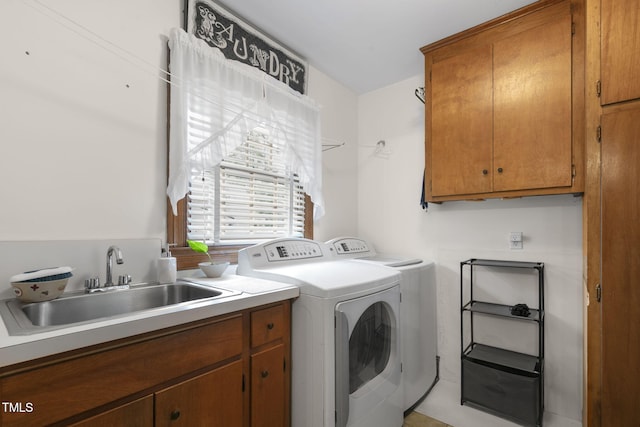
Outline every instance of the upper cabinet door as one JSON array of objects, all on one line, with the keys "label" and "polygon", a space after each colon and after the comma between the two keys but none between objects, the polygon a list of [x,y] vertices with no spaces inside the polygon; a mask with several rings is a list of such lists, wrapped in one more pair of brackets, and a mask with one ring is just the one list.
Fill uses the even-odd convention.
[{"label": "upper cabinet door", "polygon": [[568,14],[494,43],[494,191],[519,190],[553,187],[567,187],[572,185],[572,19],[567,7]]},{"label": "upper cabinet door", "polygon": [[425,195],[428,201],[438,202],[450,200],[574,193],[583,191],[584,178],[584,89],[584,33],[582,0],[546,0],[537,2],[491,21],[422,48],[425,58]]},{"label": "upper cabinet door", "polygon": [[602,105],[640,98],[640,2],[636,0],[610,0],[601,2],[601,35],[602,39],[601,48],[601,71],[602,87],[601,101]]},{"label": "upper cabinet door", "polygon": [[430,152],[432,184],[432,195],[437,196],[484,193],[491,191],[492,145],[492,53],[490,45],[484,45],[438,61],[433,64],[431,71],[431,139]]}]

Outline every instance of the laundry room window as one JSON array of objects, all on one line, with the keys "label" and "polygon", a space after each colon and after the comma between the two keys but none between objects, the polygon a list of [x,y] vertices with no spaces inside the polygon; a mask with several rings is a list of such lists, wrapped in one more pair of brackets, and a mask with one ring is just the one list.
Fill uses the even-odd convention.
[{"label": "laundry room window", "polygon": [[187,239],[202,241],[210,245],[253,243],[263,240],[281,237],[303,237],[305,230],[305,194],[299,182],[298,176],[287,167],[282,149],[279,144],[271,140],[267,129],[256,128],[248,134],[245,142],[224,158],[219,165],[202,170],[193,170],[189,183],[189,193],[187,197]]},{"label": "laundry room window", "polygon": [[237,251],[248,245],[279,237],[312,237],[312,222],[324,213],[322,190],[322,149],[320,127],[320,107],[313,99],[294,91],[282,83],[248,65],[226,59],[222,53],[179,28],[173,28],[169,36],[170,64],[167,239],[178,262],[178,269],[196,268],[207,257],[190,250],[186,240],[205,241],[214,260],[237,262]]}]

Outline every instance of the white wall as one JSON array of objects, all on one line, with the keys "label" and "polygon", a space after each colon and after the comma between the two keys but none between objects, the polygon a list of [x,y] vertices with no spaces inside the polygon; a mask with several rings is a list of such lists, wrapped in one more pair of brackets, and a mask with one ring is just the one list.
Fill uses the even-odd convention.
[{"label": "white wall", "polygon": [[[0,177],[3,208],[0,214],[0,240],[39,240],[50,239],[162,237],[165,231],[165,203],[162,195],[166,177],[166,86],[158,78],[158,69],[165,66],[167,57],[166,38],[169,28],[180,24],[180,2],[166,2],[114,0],[109,2],[64,0],[41,2],[54,8],[59,15],[32,1],[7,0],[0,2],[0,49],[3,53],[3,65],[0,69],[0,118]],[[101,41],[100,37],[132,53],[128,55]],[[126,56],[144,68],[139,68],[121,57]]]},{"label": "white wall", "polygon": [[[4,55],[0,70],[0,196],[0,240],[37,240],[166,238],[166,207],[167,85],[159,79],[161,69],[166,69],[168,49],[166,43],[169,29],[182,24],[181,0],[158,2],[147,0],[80,1],[74,0],[41,1],[3,0],[0,4],[0,49]],[[323,136],[345,142],[345,147],[326,152],[324,186],[328,214],[316,226],[316,238],[330,238],[335,234],[353,234],[356,230],[356,172],[357,96],[316,70],[310,69],[309,93],[322,104]]]},{"label": "white wall", "polygon": [[[372,242],[379,251],[399,253],[433,259],[437,262],[437,273],[439,346],[441,381],[457,384],[449,400],[457,414],[461,413],[459,397],[460,365],[460,284],[459,280],[460,262],[470,258],[485,258],[541,261],[545,263],[546,317],[546,412],[573,420],[581,420],[582,368],[582,287],[581,198],[568,195],[474,202],[448,202],[441,204],[430,204],[426,212],[419,205],[424,157],[424,107],[414,95],[414,90],[424,84],[421,75],[382,89],[362,95],[359,99],[358,233]],[[475,413],[464,418],[450,411],[437,414],[459,427],[480,425]],[[519,251],[508,250],[508,235],[510,231],[522,231],[524,235],[524,249]],[[374,146],[378,140],[386,140],[385,150],[377,153]],[[425,411],[432,410],[429,396],[424,405]]]},{"label": "white wall", "polygon": [[[357,141],[357,115],[358,99],[356,94],[315,69],[311,68],[309,76],[309,95],[321,105],[322,132],[324,149],[323,154],[323,186],[326,209],[326,213],[324,217],[314,223],[314,240],[325,241],[337,236],[346,235],[354,235],[357,231],[357,158],[358,152]],[[336,144],[345,144],[335,148],[329,147]]]}]

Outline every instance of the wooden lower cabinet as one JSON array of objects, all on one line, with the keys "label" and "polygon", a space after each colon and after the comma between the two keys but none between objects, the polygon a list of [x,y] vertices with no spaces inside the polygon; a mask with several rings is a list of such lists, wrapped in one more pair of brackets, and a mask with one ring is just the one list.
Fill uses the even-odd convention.
[{"label": "wooden lower cabinet", "polygon": [[284,346],[281,344],[274,347],[262,351],[251,356],[251,387],[252,391],[251,408],[251,423],[252,427],[259,427],[284,426],[286,414],[285,413],[285,367],[283,366],[284,354]]},{"label": "wooden lower cabinet", "polygon": [[166,426],[201,426],[241,427],[243,422],[242,360],[238,360],[222,367],[158,392],[155,395],[155,425],[159,427]]},{"label": "wooden lower cabinet", "polygon": [[[124,339],[16,365],[0,368],[0,397],[2,401],[19,403],[30,411],[0,411],[0,425],[4,427],[53,426],[97,427],[123,425],[135,427],[164,426],[244,427],[251,426],[288,427],[290,422],[290,374],[288,369],[290,354],[290,300]],[[263,326],[268,331],[259,346],[251,345],[251,335]]]},{"label": "wooden lower cabinet", "polygon": [[264,308],[252,312],[250,321],[251,337],[250,361],[251,381],[251,389],[250,418],[252,427],[272,427],[277,426],[288,427],[290,423],[290,376],[289,372],[290,360],[291,310],[290,304],[282,304]]},{"label": "wooden lower cabinet", "polygon": [[154,403],[153,396],[147,396],[89,418],[69,425],[72,427],[112,427],[117,426],[140,427],[152,427],[154,424],[153,411]]}]

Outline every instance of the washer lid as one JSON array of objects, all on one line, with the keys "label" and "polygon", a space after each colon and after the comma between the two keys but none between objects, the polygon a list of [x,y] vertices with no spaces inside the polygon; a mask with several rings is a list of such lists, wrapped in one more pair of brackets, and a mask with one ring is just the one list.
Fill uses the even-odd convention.
[{"label": "washer lid", "polygon": [[283,282],[300,286],[300,293],[325,298],[330,298],[362,291],[387,288],[399,284],[400,273],[394,269],[371,263],[364,263],[353,260],[339,260],[326,262],[290,265],[284,265],[272,268],[258,269],[243,272],[240,274]]},{"label": "washer lid", "polygon": [[386,266],[393,267],[399,267],[419,264],[424,261],[420,260],[422,259],[412,258],[406,259],[394,258],[381,255],[377,255],[375,256],[359,258],[361,260],[369,261],[379,263]]},{"label": "washer lid", "polygon": [[338,237],[326,242],[333,256],[342,259],[356,259],[370,261],[382,264],[391,267],[400,267],[420,264],[423,260],[415,258],[405,259],[377,253],[369,243],[363,239],[355,237]]}]

